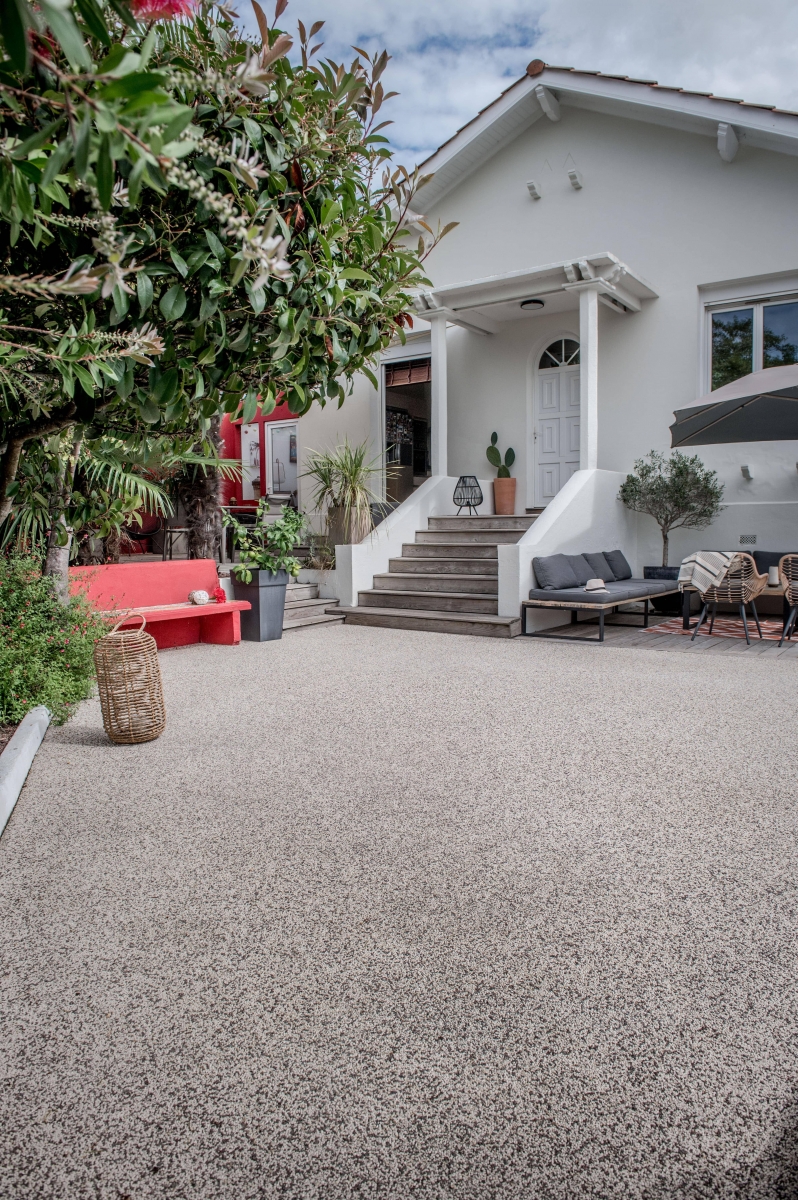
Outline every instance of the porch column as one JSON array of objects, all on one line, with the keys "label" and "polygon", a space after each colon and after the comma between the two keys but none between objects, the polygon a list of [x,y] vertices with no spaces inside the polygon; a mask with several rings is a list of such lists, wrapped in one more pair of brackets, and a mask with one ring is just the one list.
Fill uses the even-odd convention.
[{"label": "porch column", "polygon": [[446,318],[444,314],[429,314],[431,329],[431,469],[432,475],[448,475],[447,435],[448,431],[447,392],[447,365]]},{"label": "porch column", "polygon": [[579,289],[580,335],[580,469],[595,469],[597,465],[598,427],[598,285],[588,284]]}]

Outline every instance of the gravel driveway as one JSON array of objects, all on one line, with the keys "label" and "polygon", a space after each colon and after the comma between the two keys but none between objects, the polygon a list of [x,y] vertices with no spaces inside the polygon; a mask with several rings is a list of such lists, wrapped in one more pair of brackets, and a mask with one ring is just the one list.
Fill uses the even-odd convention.
[{"label": "gravel driveway", "polygon": [[169,725],[158,742],[118,748],[105,741],[95,700],[46,738],[0,845],[0,1194],[4,1200],[375,1198],[784,1198],[798,1196],[798,956],[796,888],[796,663],[754,655],[690,654],[332,626],[291,633],[278,643],[191,647],[161,655]]}]

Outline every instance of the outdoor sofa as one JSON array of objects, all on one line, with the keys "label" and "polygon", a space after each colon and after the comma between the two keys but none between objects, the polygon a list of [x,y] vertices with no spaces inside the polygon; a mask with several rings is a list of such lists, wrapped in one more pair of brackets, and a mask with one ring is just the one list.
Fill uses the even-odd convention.
[{"label": "outdoor sofa", "polygon": [[[648,628],[649,601],[654,598],[679,592],[675,581],[634,578],[631,568],[620,549],[606,552],[570,555],[562,554],[533,558],[532,563],[536,584],[529,592],[529,599],[522,604],[522,633],[527,636],[579,641],[590,640],[603,642],[605,613],[617,611],[621,604],[644,601],[643,627]],[[599,637],[593,638],[529,630],[527,626],[527,613],[530,608],[571,610],[571,624],[577,624],[579,611],[586,611],[598,616]],[[590,592],[585,589],[587,582],[594,579],[603,579],[606,591]]]}]

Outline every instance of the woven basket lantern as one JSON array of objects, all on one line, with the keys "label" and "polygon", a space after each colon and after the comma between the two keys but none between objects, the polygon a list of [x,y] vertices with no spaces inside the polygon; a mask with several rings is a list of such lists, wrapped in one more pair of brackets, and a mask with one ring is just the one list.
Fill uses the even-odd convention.
[{"label": "woven basket lantern", "polygon": [[127,613],[109,633],[95,644],[94,657],[104,728],[110,740],[118,744],[137,744],[158,738],[165,728],[166,716],[156,643],[152,636],[144,632],[146,621],[142,613],[135,613],[143,620],[140,629],[119,631],[119,625],[131,616]]}]

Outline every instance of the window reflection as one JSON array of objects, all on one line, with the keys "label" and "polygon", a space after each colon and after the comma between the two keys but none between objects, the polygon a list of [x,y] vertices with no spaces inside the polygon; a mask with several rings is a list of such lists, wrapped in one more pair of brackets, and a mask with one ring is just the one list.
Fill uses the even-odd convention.
[{"label": "window reflection", "polygon": [[792,364],[798,361],[798,302],[776,305],[765,305],[763,312],[763,366],[768,367]]},{"label": "window reflection", "polygon": [[753,368],[753,308],[747,308],[712,314],[712,391],[751,372]]}]

